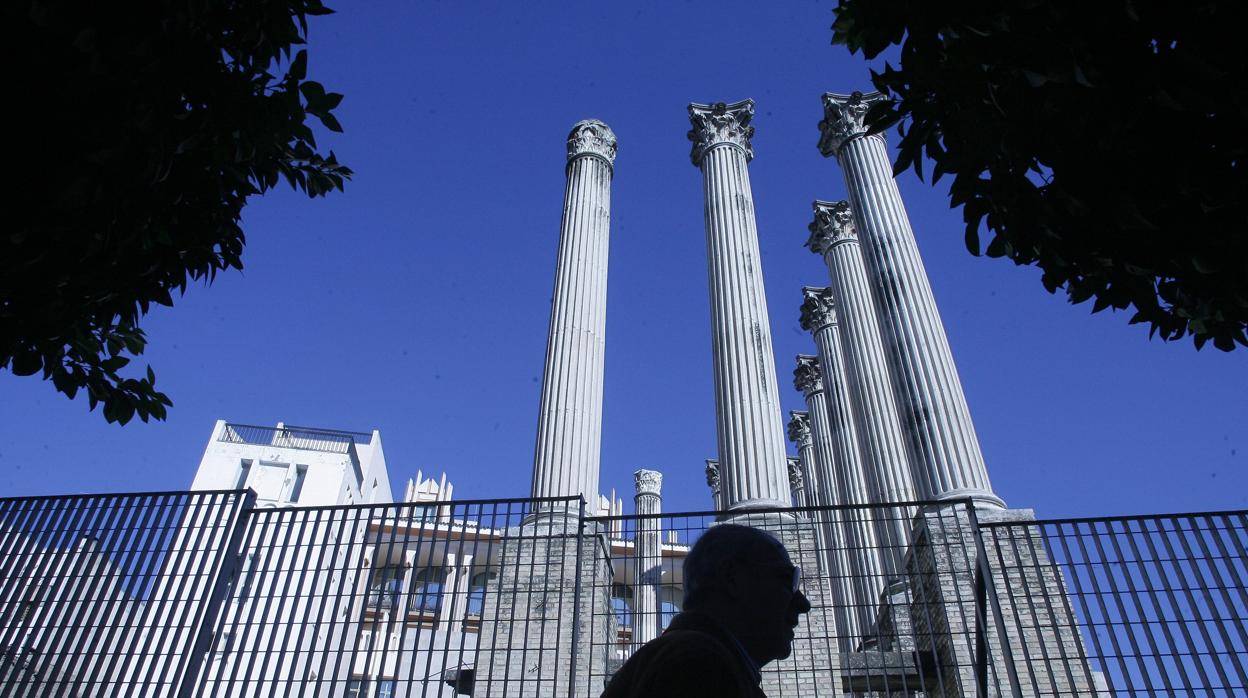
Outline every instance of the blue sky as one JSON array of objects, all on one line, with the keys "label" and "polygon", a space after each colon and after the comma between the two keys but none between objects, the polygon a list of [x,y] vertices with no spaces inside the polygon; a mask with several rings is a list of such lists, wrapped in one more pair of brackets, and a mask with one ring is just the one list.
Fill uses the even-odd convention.
[{"label": "blue sky", "polygon": [[[591,116],[608,122],[618,135],[610,260],[602,484],[632,497],[632,471],[643,466],[665,472],[665,510],[704,509],[709,501],[701,467],[715,445],[701,177],[688,158],[686,103],[756,99],[755,159],[751,168],[772,329],[786,411],[803,405],[789,378],[795,353],[813,353],[813,342],[797,325],[802,285],[825,285],[827,269],[804,247],[811,200],[845,198],[839,168],[816,149],[821,92],[868,89],[867,63],[830,44],[831,3],[670,3],[561,6],[551,3],[337,3],[338,14],[311,22],[310,77],[347,96],[337,113],[347,132],[322,138],[357,174],[345,192],[315,202],[281,189],[255,201],[245,212],[246,270],[191,289],[172,309],[158,308],[145,321],[159,386],[175,400],[168,422],[116,427],[37,380],[0,373],[0,495],[183,489],[189,485],[215,419],[257,424],[286,423],[381,432],[396,489],[418,470],[449,473],[461,498],[521,496],[528,492],[563,188],[564,138],[574,122]],[[904,175],[900,184],[936,294],[996,491],[1011,505],[1054,516],[1248,508],[1248,357],[1147,340],[1147,330],[1043,292],[1037,270],[966,254],[958,212],[949,210],[945,191]]]}]

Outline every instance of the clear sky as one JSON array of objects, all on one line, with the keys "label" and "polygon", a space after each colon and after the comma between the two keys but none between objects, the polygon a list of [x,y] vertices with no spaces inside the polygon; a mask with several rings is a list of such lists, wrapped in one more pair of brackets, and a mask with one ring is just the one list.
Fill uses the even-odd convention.
[{"label": "clear sky", "polygon": [[[573,123],[588,116],[605,120],[619,137],[612,206],[602,485],[632,497],[632,471],[643,466],[665,472],[665,511],[704,509],[709,503],[702,462],[716,453],[700,174],[690,163],[686,103],[756,99],[755,157],[751,167],[772,331],[786,412],[803,406],[790,378],[795,353],[813,353],[813,340],[797,325],[802,285],[826,285],[827,270],[804,246],[812,199],[845,198],[839,167],[816,151],[821,92],[869,89],[867,64],[830,43],[831,3],[606,3],[335,3],[338,14],[311,21],[310,77],[347,96],[337,113],[347,132],[322,138],[357,174],[345,192],[314,202],[283,189],[256,200],[245,212],[246,270],[191,289],[171,309],[159,308],[144,321],[159,386],[175,401],[168,422],[115,426],[38,380],[0,373],[0,495],[184,489],[188,487],[215,420],[381,431],[396,493],[417,470],[448,473],[459,498],[525,496],[528,492],[564,181],[565,137]],[[1044,293],[1037,270],[966,253],[958,211],[948,210],[946,192],[904,175],[900,184],[946,327],[996,491],[1012,505],[1055,516],[1248,508],[1248,350],[1233,354],[1147,340],[1147,329]]]}]

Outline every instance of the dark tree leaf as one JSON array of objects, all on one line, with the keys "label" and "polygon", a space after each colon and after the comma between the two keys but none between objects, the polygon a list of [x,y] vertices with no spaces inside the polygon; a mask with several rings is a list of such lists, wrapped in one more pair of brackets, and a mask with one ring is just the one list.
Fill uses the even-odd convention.
[{"label": "dark tree leaf", "polygon": [[[6,13],[13,54],[22,57],[23,68],[12,74],[9,89],[25,105],[11,114],[17,137],[6,150],[9,167],[22,178],[22,206],[11,207],[6,232],[0,236],[0,365],[21,376],[39,373],[70,399],[84,388],[91,409],[103,403],[105,420],[124,424],[134,417],[164,419],[171,399],[154,389],[155,374],[149,367],[143,380],[117,374],[147,346],[139,321],[153,305],[173,305],[173,291],[184,292],[190,279],[210,281],[226,269],[241,269],[245,235],[239,223],[248,198],[273,186],[281,176],[313,197],[341,189],[352,170],[317,152],[309,114],[334,131],[342,129],[331,112],[343,98],[306,79],[308,53],[292,50],[306,42],[306,17],[330,13],[319,0],[205,3],[50,3],[45,0],[18,0]],[[281,79],[273,75],[285,60],[290,62]]]},{"label": "dark tree leaf", "polygon": [[920,168],[924,157],[932,160],[933,183],[948,174],[951,205],[963,207],[967,250],[978,254],[982,229],[992,236],[985,254],[1039,267],[1046,291],[1064,290],[1072,304],[1092,300],[1094,309],[1133,309],[1129,322],[1147,324],[1152,334],[1171,340],[1190,336],[1198,349],[1210,341],[1222,351],[1248,345],[1248,136],[1248,61],[1240,35],[1248,15],[1248,4],[1226,0],[1197,0],[1182,3],[973,2],[924,3],[913,0],[841,0],[832,29],[834,42],[871,58],[897,45],[899,62],[871,75],[874,86],[891,98],[867,114],[871,125],[899,124],[894,172]]}]

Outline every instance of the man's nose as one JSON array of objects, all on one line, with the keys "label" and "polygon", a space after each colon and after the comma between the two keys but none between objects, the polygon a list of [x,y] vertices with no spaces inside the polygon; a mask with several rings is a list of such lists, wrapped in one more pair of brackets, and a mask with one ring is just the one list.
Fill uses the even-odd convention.
[{"label": "man's nose", "polygon": [[800,590],[793,595],[793,602],[799,614],[804,614],[809,612],[812,608],[810,603],[806,596]]}]

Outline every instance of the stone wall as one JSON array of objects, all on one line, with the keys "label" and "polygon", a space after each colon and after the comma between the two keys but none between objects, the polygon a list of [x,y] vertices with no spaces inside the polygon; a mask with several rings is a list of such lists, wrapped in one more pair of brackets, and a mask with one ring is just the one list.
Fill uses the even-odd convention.
[{"label": "stone wall", "polygon": [[815,521],[804,516],[785,513],[741,513],[730,516],[723,522],[750,526],[766,531],[777,537],[785,546],[793,563],[805,571],[802,590],[811,603],[812,611],[802,617],[796,630],[790,657],[770,663],[762,669],[762,689],[768,696],[822,696],[841,695],[836,685],[840,667],[831,591],[826,576],[820,573],[818,538]]},{"label": "stone wall", "polygon": [[[590,638],[593,615],[610,614],[610,566],[599,550],[599,536],[591,532],[580,533],[576,520],[555,518],[526,524],[510,531],[502,541],[498,575],[487,588],[482,614],[476,664],[474,696],[485,698],[532,698],[569,695],[569,682],[575,680],[574,697],[597,698],[603,686],[590,686],[587,677],[605,675],[607,638]],[[578,575],[582,594],[575,594]]]},{"label": "stone wall", "polygon": [[[1004,638],[994,618],[991,602],[987,607],[988,696],[1011,695],[1009,664],[1013,665],[1023,695],[1096,695],[1097,691],[1062,578],[1033,528],[1012,525],[999,536],[985,534],[985,549],[993,579],[987,594],[997,594],[1005,626]],[[933,507],[919,515],[914,546],[906,564],[913,594],[911,617],[917,651],[935,656],[935,670],[926,677],[926,693],[934,697],[975,695],[976,626],[975,577],[977,554],[975,527],[964,504],[953,504],[943,507]],[[985,507],[976,510],[980,524],[999,522],[1024,523],[1035,519],[1031,510],[1009,510]]]}]

